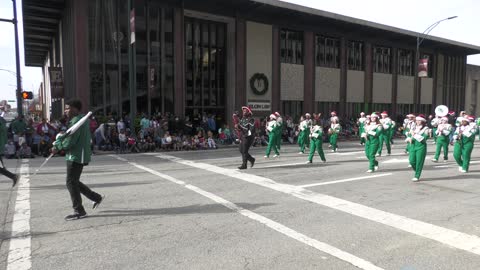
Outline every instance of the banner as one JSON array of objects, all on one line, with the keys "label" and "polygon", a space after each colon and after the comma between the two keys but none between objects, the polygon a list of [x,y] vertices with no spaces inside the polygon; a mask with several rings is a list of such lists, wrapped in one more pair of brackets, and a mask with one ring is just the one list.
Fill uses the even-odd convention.
[{"label": "banner", "polygon": [[64,88],[63,77],[62,68],[60,67],[49,67],[50,82],[51,94],[51,98],[55,99],[60,98],[64,98]]},{"label": "banner", "polygon": [[428,58],[421,58],[423,59],[419,59],[418,73],[418,77],[428,77]]}]

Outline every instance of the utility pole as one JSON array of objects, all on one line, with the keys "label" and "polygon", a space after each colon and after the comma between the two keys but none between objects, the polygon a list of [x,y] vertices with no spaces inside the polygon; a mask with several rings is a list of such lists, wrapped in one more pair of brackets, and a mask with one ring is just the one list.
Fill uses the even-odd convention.
[{"label": "utility pole", "polygon": [[13,19],[6,19],[0,18],[1,23],[2,22],[9,22],[14,24],[15,40],[15,44],[16,66],[17,88],[16,90],[17,104],[17,109],[18,115],[23,115],[23,110],[21,92],[22,92],[21,77],[20,61],[19,50],[18,26],[17,13],[16,4],[16,0],[12,0],[13,6],[13,11],[14,15]]}]

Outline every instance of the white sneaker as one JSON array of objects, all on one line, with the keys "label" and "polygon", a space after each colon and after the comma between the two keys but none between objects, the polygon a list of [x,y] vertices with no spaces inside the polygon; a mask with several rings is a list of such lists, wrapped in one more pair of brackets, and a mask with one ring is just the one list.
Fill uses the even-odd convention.
[{"label": "white sneaker", "polygon": [[379,168],[379,166],[375,166],[374,169],[376,172]]},{"label": "white sneaker", "polygon": [[336,151],[335,150],[331,150],[332,153]]},{"label": "white sneaker", "polygon": [[269,156],[265,155],[264,158],[269,158]]},{"label": "white sneaker", "polygon": [[297,154],[304,154],[304,152],[300,152]]},{"label": "white sneaker", "polygon": [[415,182],[419,181],[419,179],[415,177],[411,179],[414,183]]},{"label": "white sneaker", "polygon": [[313,163],[311,162],[313,161],[307,161],[304,163],[309,164]]},{"label": "white sneaker", "polygon": [[381,155],[377,153],[375,156],[378,157],[382,156]]},{"label": "white sneaker", "polygon": [[374,170],[368,170],[365,172],[370,173],[374,172],[372,171]]},{"label": "white sneaker", "polygon": [[432,159],[431,161],[436,163],[437,162],[439,161],[436,159]]},{"label": "white sneaker", "polygon": [[411,166],[409,163],[408,168],[412,168],[412,164]]},{"label": "white sneaker", "polygon": [[460,172],[465,173],[467,173],[467,171],[462,169]]},{"label": "white sneaker", "polygon": [[443,160],[444,163],[447,163],[449,161],[447,160]]},{"label": "white sneaker", "polygon": [[328,148],[331,148],[332,146],[333,145],[329,145]]},{"label": "white sneaker", "polygon": [[463,172],[461,171],[463,170],[461,166],[458,167],[459,172]]},{"label": "white sneaker", "polygon": [[279,157],[280,156],[276,154],[272,157],[275,158]]}]

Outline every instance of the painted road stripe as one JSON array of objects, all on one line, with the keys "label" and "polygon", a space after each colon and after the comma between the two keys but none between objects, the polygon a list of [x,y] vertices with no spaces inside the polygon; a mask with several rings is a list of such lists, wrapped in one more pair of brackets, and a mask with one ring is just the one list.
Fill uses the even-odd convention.
[{"label": "painted road stripe", "polygon": [[353,151],[351,152],[330,152],[330,154],[335,155],[343,156],[354,155],[362,153],[365,153],[365,151]]},{"label": "painted road stripe", "polygon": [[327,182],[313,183],[314,184],[300,185],[299,187],[305,188],[317,186],[327,185],[339,183],[354,181],[376,178],[386,176],[392,175],[392,173],[385,173],[383,174],[375,174],[367,176],[361,177],[352,178],[340,180],[331,181]]},{"label": "painted road stripe", "polygon": [[298,198],[347,213],[410,233],[443,243],[452,247],[480,255],[480,237],[459,232],[431,224],[383,211],[331,196],[314,192],[301,187],[286,184],[278,183],[271,179],[255,175],[244,173],[236,170],[219,167],[204,163],[198,163],[182,159],[168,155],[158,155],[157,157],[200,169],[223,175],[261,186],[280,192],[291,195]]},{"label": "painted road stripe", "polygon": [[[272,165],[268,166],[262,166],[260,167],[256,166],[253,168],[258,169],[272,168],[283,167],[295,166],[302,165],[306,165],[306,164],[305,160],[304,162],[298,163],[281,164]],[[265,164],[264,162],[263,164]]]},{"label": "painted road stripe", "polygon": [[[382,268],[378,267],[371,263],[363,259],[341,250],[335,247],[307,236],[279,223],[251,211],[243,208],[221,197],[180,180],[138,164],[131,162],[127,162],[131,165],[164,179],[184,187],[232,210],[233,211],[258,222],[266,226],[291,238],[337,258],[353,265],[359,268],[369,270],[382,270]],[[113,157],[117,158],[119,157],[111,155]]]},{"label": "painted road stripe", "polygon": [[29,169],[28,160],[22,160],[22,164],[20,168],[20,173],[21,175],[19,180],[14,214],[12,224],[12,235],[10,240],[10,244],[7,262],[7,270],[24,270],[32,268],[31,257],[31,246],[30,223],[30,188]]}]

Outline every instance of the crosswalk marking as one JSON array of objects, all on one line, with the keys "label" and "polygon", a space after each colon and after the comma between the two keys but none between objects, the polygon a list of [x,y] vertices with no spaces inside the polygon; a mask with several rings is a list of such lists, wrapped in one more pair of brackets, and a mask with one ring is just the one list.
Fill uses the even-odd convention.
[{"label": "crosswalk marking", "polygon": [[172,156],[163,154],[156,157],[179,163],[185,165],[223,175],[241,180],[287,194],[291,195],[298,198],[347,213],[382,224],[445,244],[455,248],[467,251],[475,254],[480,255],[480,237],[463,233],[406,217],[383,211],[345,200],[331,196],[314,192],[301,187],[276,182],[271,179],[255,175],[244,173],[240,171],[220,167],[208,164],[186,160]]},{"label": "crosswalk marking", "polygon": [[[289,237],[314,248],[351,264],[359,268],[367,270],[380,270],[384,269],[375,265],[370,262],[346,252],[328,244],[309,237],[290,228],[256,213],[241,207],[221,197],[180,180],[138,164],[132,162],[128,162],[133,166],[169,181],[182,186],[232,210],[244,216],[263,224],[268,227]],[[112,156],[114,157],[120,160],[117,156]]]},{"label": "crosswalk marking", "polygon": [[32,268],[31,255],[30,215],[31,217],[30,204],[30,180],[28,176],[29,169],[28,160],[22,160],[22,164],[20,168],[20,172],[21,176],[19,180],[14,214],[12,224],[12,237],[10,240],[10,244],[7,262],[7,270],[26,270]]},{"label": "crosswalk marking", "polygon": [[386,173],[382,174],[376,174],[367,176],[351,178],[347,179],[324,182],[309,184],[298,186],[304,188],[318,186],[334,184],[339,183],[354,181],[376,178],[386,176],[392,175],[392,173]]}]

